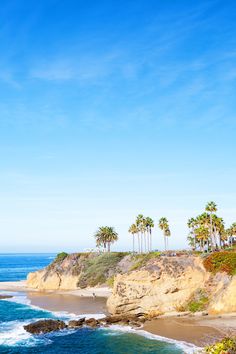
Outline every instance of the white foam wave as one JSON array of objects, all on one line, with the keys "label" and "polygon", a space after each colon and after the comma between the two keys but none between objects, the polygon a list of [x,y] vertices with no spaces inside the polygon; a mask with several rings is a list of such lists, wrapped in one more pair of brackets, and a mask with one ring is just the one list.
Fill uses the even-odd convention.
[{"label": "white foam wave", "polygon": [[9,346],[35,346],[39,344],[43,344],[45,345],[51,343],[51,340],[47,338],[43,337],[37,337],[33,336],[24,330],[23,326],[29,323],[29,321],[27,322],[9,321],[11,322],[6,322],[1,324],[0,339],[0,345]]},{"label": "white foam wave", "polygon": [[111,335],[115,335],[115,333],[123,333],[125,332],[143,336],[151,340],[156,340],[176,345],[178,347],[184,351],[184,353],[189,354],[193,354],[202,349],[202,348],[195,346],[194,344],[188,343],[184,341],[179,341],[169,338],[149,333],[148,331],[134,329],[129,326],[112,325],[108,328],[105,329],[114,331],[114,334]]}]

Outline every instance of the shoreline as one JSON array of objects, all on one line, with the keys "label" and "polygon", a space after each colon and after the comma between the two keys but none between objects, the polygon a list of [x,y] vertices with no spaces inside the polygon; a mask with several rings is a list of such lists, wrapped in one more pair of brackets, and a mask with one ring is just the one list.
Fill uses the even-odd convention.
[{"label": "shoreline", "polygon": [[[163,315],[158,318],[144,322],[143,328],[137,329],[137,332],[142,330],[150,334],[156,335],[165,338],[187,343],[202,347],[213,343],[221,339],[228,334],[232,334],[236,335],[236,313],[213,316],[195,316],[189,315],[181,316],[177,314],[169,314]],[[107,315],[106,303],[107,299],[111,292],[111,289],[104,287],[73,290],[52,290],[42,291],[35,289],[26,288],[26,281],[18,281],[16,282],[0,282],[0,290],[7,294],[7,292],[24,292],[31,305],[53,312],[65,312],[79,316],[88,314],[92,317],[97,314],[102,314]],[[95,297],[92,296],[95,292]]]}]

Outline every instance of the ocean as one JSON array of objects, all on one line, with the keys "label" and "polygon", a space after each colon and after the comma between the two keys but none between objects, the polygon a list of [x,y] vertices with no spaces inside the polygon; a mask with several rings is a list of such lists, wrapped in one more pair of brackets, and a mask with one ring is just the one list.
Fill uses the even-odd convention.
[{"label": "ocean", "polygon": [[[24,331],[23,327],[24,325],[39,319],[51,318],[68,320],[76,316],[72,314],[46,311],[31,305],[25,293],[11,293],[14,298],[8,299],[0,300],[0,354],[31,354],[35,353],[50,354],[68,354],[72,353],[95,354],[143,354],[150,353],[169,354],[194,353],[195,348],[184,343],[166,339],[140,331],[139,334],[134,330],[127,328],[117,327],[102,329],[93,329],[85,328],[77,330],[66,330],[50,334],[33,336]],[[24,280],[29,272],[42,268],[49,264],[53,259],[55,255],[51,254],[0,254],[0,281],[9,281]],[[9,294],[9,292],[0,291],[0,294]]]}]

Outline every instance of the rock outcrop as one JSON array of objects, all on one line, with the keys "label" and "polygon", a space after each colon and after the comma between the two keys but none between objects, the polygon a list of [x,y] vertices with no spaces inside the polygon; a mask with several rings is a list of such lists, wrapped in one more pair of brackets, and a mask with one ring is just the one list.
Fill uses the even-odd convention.
[{"label": "rock outcrop", "polygon": [[85,288],[89,286],[94,286],[104,284],[116,274],[126,272],[132,265],[132,257],[123,253],[98,254],[92,253],[77,253],[68,255],[61,259],[60,257],[56,258],[49,266],[44,269],[28,274],[27,281],[27,286],[31,288],[42,290],[73,290],[79,288]]},{"label": "rock outcrop", "polygon": [[197,256],[185,256],[174,257],[161,257],[151,260],[140,269],[126,274],[116,276],[114,283],[113,292],[107,303],[108,310],[112,315],[126,313],[136,314],[143,313],[152,316],[156,316],[165,313],[183,310],[194,295],[197,292],[201,289],[205,292],[209,300],[208,308],[211,313],[230,312],[236,311],[236,277],[231,277],[223,273],[214,276],[206,271],[203,265],[201,258]]},{"label": "rock outcrop", "polygon": [[[107,303],[108,311],[113,315],[145,315],[151,317],[170,312],[191,311],[205,311],[204,313],[214,314],[230,312],[236,312],[236,276],[230,276],[223,272],[219,272],[215,274],[206,271],[203,262],[202,257],[180,252],[178,255],[166,254],[161,255],[156,253],[132,256],[124,253],[98,254],[72,254],[57,258],[49,266],[42,270],[28,275],[27,283],[28,287],[41,290],[74,289],[105,284],[113,285],[112,294]],[[95,321],[91,321],[92,326],[96,326]]]},{"label": "rock outcrop", "polygon": [[24,326],[24,329],[28,332],[32,334],[36,334],[47,333],[51,332],[56,331],[62,330],[67,328],[67,326],[64,321],[56,320],[49,319],[47,320],[40,320],[30,324]]}]

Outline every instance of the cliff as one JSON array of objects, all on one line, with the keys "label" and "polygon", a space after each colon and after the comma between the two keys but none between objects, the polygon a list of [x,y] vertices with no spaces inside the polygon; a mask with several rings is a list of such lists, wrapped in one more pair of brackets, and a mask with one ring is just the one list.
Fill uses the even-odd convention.
[{"label": "cliff", "polygon": [[76,253],[68,255],[63,253],[58,255],[56,259],[47,267],[44,269],[28,274],[27,281],[27,286],[31,288],[42,290],[70,290],[92,286],[105,285],[112,286],[115,274],[127,272],[133,264],[131,256],[126,253],[119,253],[108,253],[104,254],[86,253]]},{"label": "cliff", "polygon": [[107,303],[109,312],[113,314],[130,313],[144,313],[155,316],[163,313],[188,311],[192,312],[207,311],[212,314],[230,312],[236,312],[236,276],[232,276],[222,272],[215,274],[206,271],[201,258],[197,256],[184,256],[174,257],[160,257],[149,261],[140,269],[116,277],[114,283],[112,296],[109,298]]},{"label": "cliff", "polygon": [[176,256],[164,256],[157,253],[133,256],[125,253],[98,254],[75,254],[60,256],[51,264],[44,269],[28,275],[27,283],[29,287],[42,290],[75,289],[106,284],[113,287],[112,294],[107,303],[108,309],[111,314],[147,314],[151,316],[155,316],[163,313],[188,311],[192,312],[207,311],[213,314],[231,312],[236,312],[236,276],[222,271],[210,272],[206,270],[206,266],[202,258],[198,256],[184,254]]}]

